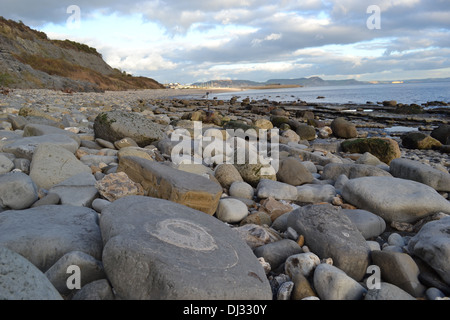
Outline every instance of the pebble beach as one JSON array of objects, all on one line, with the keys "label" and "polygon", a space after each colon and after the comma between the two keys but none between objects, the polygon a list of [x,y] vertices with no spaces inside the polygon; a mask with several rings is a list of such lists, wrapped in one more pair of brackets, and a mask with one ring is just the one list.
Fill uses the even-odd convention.
[{"label": "pebble beach", "polygon": [[[227,90],[147,90],[95,93],[65,93],[60,91],[16,89],[0,95],[0,299],[17,300],[449,300],[450,293],[450,128],[448,107],[415,110],[420,107],[393,101],[383,101],[357,105],[251,100],[241,90],[230,100],[218,100],[213,94]],[[264,152],[270,162],[244,163],[233,161],[240,150],[248,154]],[[175,158],[185,137],[184,150],[190,150],[186,158]],[[250,142],[268,141],[266,150]],[[239,130],[250,133],[247,137],[232,136]]]}]

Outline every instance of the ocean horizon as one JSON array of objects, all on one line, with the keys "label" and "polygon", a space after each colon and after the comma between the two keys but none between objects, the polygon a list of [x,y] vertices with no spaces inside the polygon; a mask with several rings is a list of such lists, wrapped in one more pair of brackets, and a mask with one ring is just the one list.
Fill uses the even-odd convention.
[{"label": "ocean horizon", "polygon": [[371,103],[376,104],[383,101],[394,100],[398,103],[409,104],[418,104],[420,105],[435,101],[442,101],[450,104],[450,82],[441,82],[427,83],[379,84],[352,85],[344,86],[303,87],[293,88],[267,89],[254,89],[235,92],[213,93],[208,96],[208,99],[230,100],[233,97],[238,97],[238,102],[248,97],[252,100],[260,100],[267,99],[271,101],[286,102],[304,101],[308,103],[358,104],[364,104]]}]

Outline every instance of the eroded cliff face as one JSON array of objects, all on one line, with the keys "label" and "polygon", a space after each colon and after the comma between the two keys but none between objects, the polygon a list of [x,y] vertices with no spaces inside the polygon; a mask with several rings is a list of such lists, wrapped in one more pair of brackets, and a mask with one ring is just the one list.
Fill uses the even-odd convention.
[{"label": "eroded cliff face", "polygon": [[0,87],[21,88],[41,88],[74,91],[94,91],[140,89],[159,89],[164,87],[152,78],[134,77],[109,66],[95,48],[68,40],[62,41],[48,39],[46,34],[32,29],[22,23],[4,19],[0,16]]}]

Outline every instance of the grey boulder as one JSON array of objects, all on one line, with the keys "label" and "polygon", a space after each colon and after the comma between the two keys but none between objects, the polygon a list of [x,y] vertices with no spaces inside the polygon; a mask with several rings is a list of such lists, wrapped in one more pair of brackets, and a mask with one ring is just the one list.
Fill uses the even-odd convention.
[{"label": "grey boulder", "polygon": [[345,209],[341,211],[353,222],[353,223],[361,233],[365,239],[373,238],[378,236],[384,232],[386,228],[386,223],[381,217],[374,214],[368,211],[356,209],[356,210]]},{"label": "grey boulder", "polygon": [[42,271],[44,272],[48,269],[65,254],[72,251],[82,251],[101,261],[102,245],[97,213],[93,210],[88,208],[63,205],[47,205],[24,210],[13,210],[5,211],[0,213],[0,246],[4,246],[22,255]]},{"label": "grey boulder", "polygon": [[407,159],[399,158],[392,161],[390,165],[390,172],[394,177],[416,181],[427,185],[433,188],[438,191],[446,192],[450,192],[450,174],[443,172],[421,162]]},{"label": "grey boulder", "polygon": [[62,300],[61,296],[44,274],[25,258],[19,254],[7,248],[0,246],[0,300]]},{"label": "grey boulder", "polygon": [[142,300],[151,299],[190,299],[194,300],[225,299],[271,299],[272,293],[263,268],[247,244],[228,227],[217,219],[204,213],[180,204],[161,199],[141,196],[129,196],[115,201],[103,210],[100,220],[100,225],[104,242],[103,263],[107,275],[118,298]]},{"label": "grey boulder", "polygon": [[313,281],[315,289],[322,300],[362,300],[364,295],[367,291],[364,287],[351,277],[346,274],[345,272],[334,266],[324,263],[322,263],[315,268]]},{"label": "grey boulder", "polygon": [[32,204],[38,200],[37,188],[35,184],[28,175],[20,172],[13,172],[1,175],[0,176],[0,208],[5,208],[17,210],[29,208]]},{"label": "grey boulder", "polygon": [[432,188],[426,185],[414,181],[390,177],[364,177],[350,180],[342,187],[342,195],[345,200],[360,209],[366,210],[380,216],[388,222],[398,221],[411,223],[437,212],[450,213],[450,203]]},{"label": "grey boulder", "polygon": [[426,223],[421,229],[408,243],[408,251],[420,258],[433,268],[441,277],[446,284],[450,285],[450,217],[446,217],[439,220]]},{"label": "grey boulder", "polygon": [[316,254],[322,259],[331,257],[337,267],[341,269],[351,277],[359,281],[365,276],[367,268],[369,264],[369,257],[370,249],[364,238],[356,227],[346,215],[338,208],[333,207],[331,204],[323,204],[319,205],[310,205],[299,208],[290,213],[287,221],[287,225],[293,228],[299,234],[304,235],[306,245]]},{"label": "grey boulder", "polygon": [[164,132],[162,126],[148,119],[137,113],[118,111],[113,111],[109,112],[104,112],[99,114],[94,121],[94,127],[95,137],[103,139],[114,143],[116,141],[126,138],[132,138],[141,148],[149,145],[153,142],[167,138]]},{"label": "grey boulder", "polygon": [[73,154],[74,154],[79,147],[80,143],[66,135],[56,134],[46,134],[41,136],[36,136],[26,137],[14,140],[10,143],[8,143],[2,147],[2,151],[14,154],[18,158],[23,158],[31,160],[35,151],[38,146],[45,143],[55,145],[65,149]]}]

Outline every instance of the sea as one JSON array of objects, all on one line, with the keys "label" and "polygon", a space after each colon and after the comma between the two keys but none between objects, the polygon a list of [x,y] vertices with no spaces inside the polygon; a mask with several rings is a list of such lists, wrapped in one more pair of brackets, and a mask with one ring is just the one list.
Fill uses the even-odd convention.
[{"label": "sea", "polygon": [[390,100],[394,100],[398,103],[409,104],[423,104],[433,101],[443,101],[449,104],[446,108],[450,108],[450,82],[426,82],[422,83],[375,84],[340,86],[306,87],[292,88],[269,89],[245,90],[236,92],[218,93],[213,93],[209,94],[208,99],[228,100],[235,96],[239,97],[238,101],[248,97],[252,100],[260,100],[267,99],[271,101],[285,102],[304,101],[311,103],[350,104],[364,104],[371,103],[376,104],[383,101]]}]

